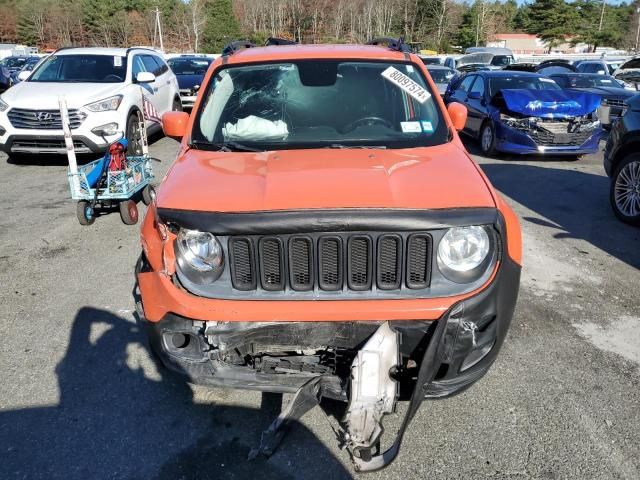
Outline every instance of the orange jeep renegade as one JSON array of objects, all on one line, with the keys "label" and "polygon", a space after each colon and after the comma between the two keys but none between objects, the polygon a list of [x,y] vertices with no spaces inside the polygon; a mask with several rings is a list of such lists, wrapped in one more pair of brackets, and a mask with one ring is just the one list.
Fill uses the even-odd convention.
[{"label": "orange jeep renegade", "polygon": [[[483,376],[495,360],[514,314],[521,267],[521,234],[517,217],[468,155],[457,134],[466,121],[466,108],[454,103],[446,109],[421,60],[392,41],[391,47],[351,45],[293,45],[230,49],[210,67],[192,113],[170,112],[162,117],[165,134],[182,142],[178,156],[162,183],[141,227],[142,254],[136,269],[140,295],[139,311],[148,329],[151,348],[168,368],[183,373],[191,382],[214,386],[296,394],[289,405],[264,434],[256,453],[271,454],[289,423],[326,397],[344,402],[339,431],[358,471],[381,469],[395,458],[407,427],[423,399],[443,398],[463,391]],[[401,401],[408,402],[402,426],[389,449],[381,451],[382,420]]]}]

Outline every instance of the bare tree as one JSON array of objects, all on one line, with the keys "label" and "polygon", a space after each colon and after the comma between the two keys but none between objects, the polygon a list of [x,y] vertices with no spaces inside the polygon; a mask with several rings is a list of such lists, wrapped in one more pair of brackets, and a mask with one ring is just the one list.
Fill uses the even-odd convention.
[{"label": "bare tree", "polygon": [[199,44],[202,33],[206,20],[204,9],[204,0],[190,0],[189,5],[191,13],[191,26],[193,34],[194,42],[194,51],[197,52],[199,51]]}]

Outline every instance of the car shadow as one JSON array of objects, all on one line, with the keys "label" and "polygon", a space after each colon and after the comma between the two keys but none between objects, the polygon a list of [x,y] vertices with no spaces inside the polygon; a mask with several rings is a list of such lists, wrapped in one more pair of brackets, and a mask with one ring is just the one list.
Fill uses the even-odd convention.
[{"label": "car shadow", "polygon": [[[352,478],[350,474],[314,434],[299,423],[293,425],[289,434],[272,457],[247,460],[250,449],[258,446],[261,433],[280,411],[279,397],[265,396],[261,408],[247,408],[227,405],[223,402],[229,391],[207,390],[206,402],[196,403],[191,387],[166,370],[155,369],[147,357],[145,336],[135,322],[99,309],[85,307],[78,311],[73,324],[66,353],[56,368],[59,396],[58,404],[0,411],[0,476],[3,480],[18,479],[154,479],[158,480],[248,478],[274,479],[293,478],[325,478],[330,471],[332,478]],[[33,398],[31,403],[38,405],[38,398]],[[29,370],[21,372],[28,378]]]},{"label": "car shadow", "polygon": [[640,230],[620,222],[614,215],[609,202],[609,179],[605,176],[576,170],[503,162],[480,165],[493,185],[503,194],[534,212],[542,218],[524,216],[522,220],[550,228],[554,238],[569,238],[580,239],[634,267],[640,269]]}]

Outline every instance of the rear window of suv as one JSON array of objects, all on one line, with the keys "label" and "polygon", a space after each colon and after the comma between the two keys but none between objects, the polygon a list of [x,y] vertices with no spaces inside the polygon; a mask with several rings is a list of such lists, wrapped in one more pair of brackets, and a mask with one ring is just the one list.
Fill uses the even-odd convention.
[{"label": "rear window of suv", "polygon": [[330,147],[367,147],[408,148],[440,144],[448,141],[447,128],[442,114],[427,83],[417,67],[402,63],[351,61],[306,61],[290,63],[260,64],[227,67],[218,72],[207,89],[195,120],[191,144],[197,148],[220,148],[231,141],[260,150]]},{"label": "rear window of suv", "polygon": [[123,56],[103,55],[86,55],[74,54],[72,55],[53,55],[49,57],[37,68],[28,81],[33,82],[51,82],[96,83],[119,83],[125,81],[127,69],[127,58]]}]

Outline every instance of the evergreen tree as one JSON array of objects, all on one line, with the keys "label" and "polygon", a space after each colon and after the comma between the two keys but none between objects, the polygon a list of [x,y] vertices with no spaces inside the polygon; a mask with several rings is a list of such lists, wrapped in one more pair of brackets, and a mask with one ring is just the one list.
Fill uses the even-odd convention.
[{"label": "evergreen tree", "polygon": [[207,22],[205,26],[203,34],[204,40],[204,51],[212,53],[220,53],[225,45],[240,38],[241,34],[238,22],[234,14],[231,0],[211,0],[207,6]]},{"label": "evergreen tree", "polygon": [[548,44],[549,50],[565,41],[575,30],[576,20],[576,12],[572,6],[568,4],[563,0],[536,0],[529,8],[529,25],[527,29],[529,33],[535,34]]}]

